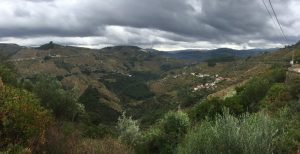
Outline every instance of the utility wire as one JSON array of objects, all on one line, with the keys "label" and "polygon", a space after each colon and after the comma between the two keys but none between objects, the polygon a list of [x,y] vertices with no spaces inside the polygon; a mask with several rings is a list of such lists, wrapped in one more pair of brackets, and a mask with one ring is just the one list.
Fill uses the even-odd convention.
[{"label": "utility wire", "polygon": [[[271,0],[269,0],[270,5],[275,16],[275,18],[279,26],[282,33],[287,44],[289,43],[285,34],[281,25],[279,21],[276,13],[273,7]],[[292,59],[291,63],[293,66],[294,62],[295,55],[295,51],[293,48],[292,53]]]},{"label": "utility wire", "polygon": [[264,6],[267,12],[272,20],[275,27],[278,27],[275,20],[272,15],[267,6],[265,2],[265,0],[262,0]]},{"label": "utility wire", "polygon": [[[269,3],[270,5],[276,20],[282,35],[284,39],[287,44],[289,43],[287,38],[279,21],[277,15],[273,6],[271,0],[269,0]],[[268,8],[264,0],[262,0],[263,4],[264,4],[265,8],[267,11],[272,20],[274,25],[277,27],[275,21]],[[292,61],[291,61],[293,65],[294,62],[295,52],[293,48],[292,53]]]},{"label": "utility wire", "polygon": [[275,18],[280,28],[282,34],[286,42],[287,44],[288,42],[287,37],[286,36],[281,25],[279,21],[276,13],[273,7],[271,0],[269,0],[270,5],[275,16]]}]

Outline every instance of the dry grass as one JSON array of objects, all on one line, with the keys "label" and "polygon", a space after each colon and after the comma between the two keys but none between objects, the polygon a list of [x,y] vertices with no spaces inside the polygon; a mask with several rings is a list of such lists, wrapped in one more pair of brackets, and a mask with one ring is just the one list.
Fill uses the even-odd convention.
[{"label": "dry grass", "polygon": [[95,140],[89,139],[83,140],[81,144],[79,144],[77,148],[75,153],[80,154],[134,154],[133,150],[132,150],[125,145],[120,142],[119,140],[110,138],[104,138],[106,139],[99,140]]}]

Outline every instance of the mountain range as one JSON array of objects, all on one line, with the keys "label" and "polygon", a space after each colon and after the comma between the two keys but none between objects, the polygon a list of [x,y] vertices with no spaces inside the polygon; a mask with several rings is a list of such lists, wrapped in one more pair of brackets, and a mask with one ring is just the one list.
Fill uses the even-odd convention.
[{"label": "mountain range", "polygon": [[164,52],[160,51],[151,49],[147,49],[148,51],[159,55],[165,57],[180,59],[189,60],[200,62],[202,62],[212,58],[223,57],[236,57],[243,58],[247,57],[254,56],[265,53],[269,53],[273,52],[278,51],[278,48],[262,49],[254,49],[242,50],[238,50],[227,48],[217,48],[219,49],[205,50],[201,50],[189,49],[185,50],[167,51]]}]

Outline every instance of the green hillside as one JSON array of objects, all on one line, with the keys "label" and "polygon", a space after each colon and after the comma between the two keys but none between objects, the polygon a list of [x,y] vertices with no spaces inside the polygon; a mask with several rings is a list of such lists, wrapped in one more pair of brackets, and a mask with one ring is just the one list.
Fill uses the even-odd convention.
[{"label": "green hillside", "polygon": [[204,62],[192,64],[188,61],[162,57],[135,46],[119,46],[100,49],[92,49],[63,46],[51,42],[38,48],[27,48],[14,45],[1,45],[0,49],[4,55],[0,65],[0,152],[13,153],[162,153],[238,153],[297,153],[300,145],[299,131],[300,121],[299,116],[300,74],[289,70],[291,58],[294,50],[296,60],[300,59],[300,43],[296,44],[279,50],[279,51],[246,58],[215,58]]}]

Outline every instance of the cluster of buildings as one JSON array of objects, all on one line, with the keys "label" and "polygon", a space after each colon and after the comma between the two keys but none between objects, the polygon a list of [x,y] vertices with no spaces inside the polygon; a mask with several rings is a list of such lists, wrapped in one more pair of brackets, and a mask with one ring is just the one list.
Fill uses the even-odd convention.
[{"label": "cluster of buildings", "polygon": [[194,72],[190,73],[192,76],[195,76],[199,78],[210,77],[210,75],[208,74],[204,74],[198,73],[198,74]]},{"label": "cluster of buildings", "polygon": [[199,90],[206,89],[213,89],[217,88],[217,84],[228,79],[221,77],[220,76],[216,74],[217,75],[211,76],[214,77],[214,81],[201,84],[198,85],[193,88],[194,93],[195,92]]},{"label": "cluster of buildings", "polygon": [[[192,72],[192,73],[189,74],[191,75],[199,78],[210,77],[210,75],[209,74],[205,74]],[[175,79],[183,75],[187,75],[186,74],[184,71],[182,74],[174,75],[173,78]]]}]

